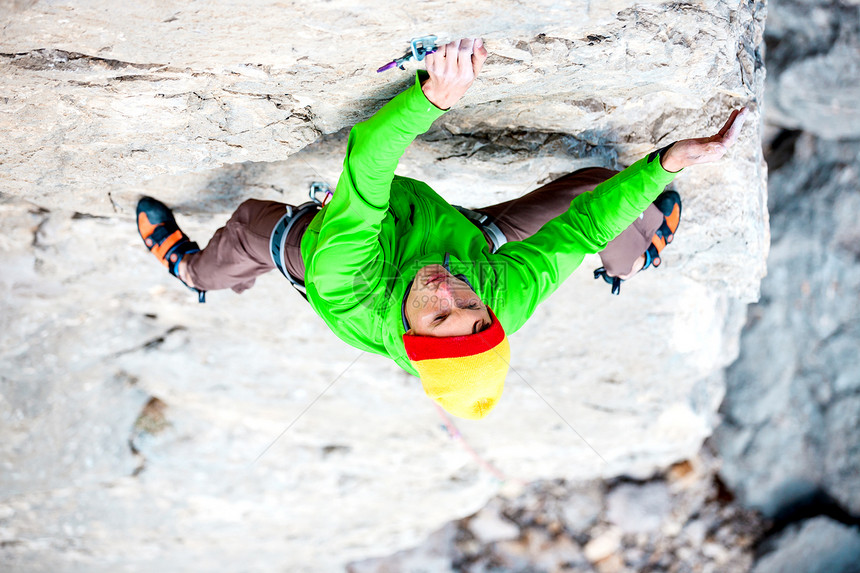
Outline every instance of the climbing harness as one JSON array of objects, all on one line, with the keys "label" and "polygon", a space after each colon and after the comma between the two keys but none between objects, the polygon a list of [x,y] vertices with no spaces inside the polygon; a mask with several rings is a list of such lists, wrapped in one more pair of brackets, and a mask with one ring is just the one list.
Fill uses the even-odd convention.
[{"label": "climbing harness", "polygon": [[380,73],[389,69],[396,67],[402,70],[406,70],[403,64],[413,58],[417,61],[422,61],[427,54],[434,53],[437,48],[436,41],[438,36],[430,35],[431,36],[420,37],[412,39],[410,45],[410,51],[407,51],[405,55],[386,64],[378,69],[376,73]]},{"label": "climbing harness", "polygon": [[[287,269],[285,258],[285,242],[293,225],[307,213],[321,210],[333,196],[333,192],[328,184],[323,182],[313,182],[310,187],[309,194],[311,200],[296,207],[286,204],[286,212],[274,227],[270,239],[270,251],[274,263],[279,270],[290,282],[295,289],[307,300],[304,282],[292,276]],[[319,194],[323,194],[323,199],[319,198]]]},{"label": "climbing harness", "polygon": [[490,253],[495,253],[498,249],[508,241],[504,234],[495,222],[489,215],[457,205],[451,205],[468,219],[476,226],[487,234],[493,243],[493,247]]}]

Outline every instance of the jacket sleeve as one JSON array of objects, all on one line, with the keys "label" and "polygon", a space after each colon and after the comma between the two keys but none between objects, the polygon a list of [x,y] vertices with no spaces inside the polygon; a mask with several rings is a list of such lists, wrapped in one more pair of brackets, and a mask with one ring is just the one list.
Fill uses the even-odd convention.
[{"label": "jacket sleeve", "polygon": [[445,113],[428,101],[420,86],[420,82],[427,72],[420,71],[416,76],[415,84],[390,101],[369,119],[354,126],[349,134],[343,171],[332,199],[326,207],[317,245],[311,259],[308,273],[320,298],[335,307],[352,307],[379,292],[385,278],[385,263],[379,236],[388,207],[392,180],[400,158],[414,138],[428,129],[434,120]]},{"label": "jacket sleeve", "polygon": [[506,243],[492,257],[493,261],[495,289],[493,296],[494,310],[507,331],[512,333],[519,329],[534,312],[539,304],[551,295],[583,261],[585,255],[603,250],[609,242],[623,232],[657,197],[676,174],[665,171],[662,167],[657,154],[653,153],[597,186],[592,192],[581,194],[574,199],[567,211],[549,221],[536,233],[525,240]]}]

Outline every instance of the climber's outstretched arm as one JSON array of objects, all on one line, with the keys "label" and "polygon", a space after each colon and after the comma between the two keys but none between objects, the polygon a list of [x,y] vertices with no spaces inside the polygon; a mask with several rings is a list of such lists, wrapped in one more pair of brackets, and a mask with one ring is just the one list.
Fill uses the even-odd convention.
[{"label": "climber's outstretched arm", "polygon": [[681,140],[662,150],[654,152],[597,186],[593,191],[576,196],[567,211],[547,222],[538,232],[524,240],[505,243],[492,257],[504,266],[505,272],[499,273],[492,290],[499,300],[484,301],[491,306],[509,334],[516,331],[536,309],[579,265],[586,254],[600,252],[642,213],[684,167],[718,160],[737,141],[739,132],[747,114],[745,108],[733,112],[724,126],[716,135],[704,138]]},{"label": "climber's outstretched arm", "polygon": [[337,191],[326,208],[316,248],[306,264],[306,287],[317,299],[325,300],[330,308],[367,310],[370,305],[365,301],[385,292],[387,272],[378,238],[387,212],[394,173],[400,158],[414,138],[423,132],[466,92],[482,66],[487,54],[480,40],[464,39],[439,48],[437,52],[426,56],[428,73],[418,72],[418,78],[428,77],[397,96],[369,119],[354,126],[349,134],[343,172],[337,185]]}]

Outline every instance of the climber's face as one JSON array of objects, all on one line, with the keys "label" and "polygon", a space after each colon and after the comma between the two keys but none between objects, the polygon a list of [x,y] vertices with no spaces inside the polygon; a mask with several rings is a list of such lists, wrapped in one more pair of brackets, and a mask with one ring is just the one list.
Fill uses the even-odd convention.
[{"label": "climber's face", "polygon": [[492,322],[487,307],[465,281],[455,277],[441,265],[433,264],[420,269],[413,280],[412,287],[406,301],[405,311],[410,328],[406,334],[441,337],[466,335],[482,331],[490,326]]}]

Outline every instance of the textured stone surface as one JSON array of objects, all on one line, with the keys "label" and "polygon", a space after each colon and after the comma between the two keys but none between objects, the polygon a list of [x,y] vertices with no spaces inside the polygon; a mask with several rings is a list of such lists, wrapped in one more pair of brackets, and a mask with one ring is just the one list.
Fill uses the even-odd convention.
[{"label": "textured stone surface", "polygon": [[[440,427],[440,418],[415,381],[386,360],[347,347],[330,334],[298,295],[276,274],[241,296],[212,292],[205,307],[166,274],[142,248],[130,214],[141,191],[176,206],[183,229],[203,243],[244,197],[302,201],[310,180],[336,181],[347,127],[364,118],[411,81],[410,73],[374,71],[400,53],[411,36],[483,34],[493,56],[465,101],[407,152],[399,172],[426,180],[451,202],[478,207],[522,194],[554,176],[587,165],[622,166],[679,137],[712,133],[731,106],[757,105],[762,94],[761,48],[763,5],[733,2],[637,6],[630,2],[453,5],[376,3],[372,8],[336,2],[314,5],[4,3],[1,124],[7,144],[0,150],[0,529],[3,567],[19,570],[335,570],[345,562],[413,545],[448,520],[477,511],[499,488],[494,477]],[[696,451],[715,423],[724,367],[735,356],[744,303],[756,297],[768,243],[758,122],[751,121],[737,146],[723,163],[687,170],[674,184],[685,199],[682,228],[663,265],[625,284],[622,297],[609,297],[608,286],[588,276],[598,260],[593,256],[512,340],[514,358],[505,398],[490,420],[458,426],[473,449],[512,480],[647,474]],[[536,532],[527,551],[546,543]]]},{"label": "textured stone surface", "polygon": [[823,516],[811,519],[782,532],[772,543],[772,551],[763,556],[756,564],[753,573],[792,573],[798,571],[809,573],[856,573],[860,568],[860,530],[856,527],[849,527]]},{"label": "textured stone surface", "polygon": [[726,416],[716,433],[716,441],[724,460],[722,472],[728,484],[748,503],[772,515],[795,503],[801,503],[821,491],[838,501],[849,513],[860,514],[860,409],[859,314],[860,276],[857,221],[860,216],[860,189],[859,184],[860,144],[853,142],[836,143],[796,134],[785,139],[775,154],[789,154],[793,160],[770,172],[770,211],[774,229],[768,276],[762,283],[762,303],[751,306],[738,361],[728,370],[728,391],[721,410]]},{"label": "textured stone surface", "polygon": [[860,136],[860,50],[860,3],[847,1],[774,0],[770,3],[766,36],[768,69],[767,96],[769,121],[795,129],[801,129],[825,138],[855,138]]},{"label": "textured stone surface", "polygon": [[506,540],[515,539],[519,536],[519,528],[511,521],[500,515],[499,508],[494,506],[491,502],[469,521],[469,530],[480,543],[489,543]]},{"label": "textured stone surface", "polygon": [[[860,188],[857,165],[860,160],[855,102],[847,107],[820,105],[824,97],[836,103],[860,83],[856,53],[860,28],[860,13],[855,2],[798,2],[780,0],[770,4],[767,32],[769,78],[765,149],[769,167],[769,209],[772,219],[773,241],[760,303],[750,306],[738,361],[728,370],[726,399],[720,409],[725,419],[715,432],[714,444],[723,459],[721,476],[744,503],[783,521],[825,513],[850,522],[860,516],[860,400],[858,308],[860,297],[857,220],[860,215]],[[756,571],[839,571],[842,558],[831,545],[857,534],[823,517],[792,527],[777,538],[780,549],[760,561]],[[800,72],[807,73],[803,88],[795,81]],[[835,141],[820,139],[848,135],[854,138]]]},{"label": "textured stone surface", "polygon": [[667,485],[658,481],[642,485],[634,484],[624,484],[615,488],[607,498],[607,519],[625,532],[631,533],[648,532],[656,531],[671,511],[671,499]]},{"label": "textured stone surface", "polygon": [[[635,573],[643,571],[703,572],[708,573],[750,571],[754,557],[754,541],[769,524],[757,513],[745,509],[725,494],[716,478],[717,461],[705,449],[700,457],[672,466],[668,471],[643,482],[599,481],[572,483],[563,481],[539,482],[530,485],[518,495],[495,499],[477,515],[448,524],[416,547],[388,557],[366,559],[349,564],[349,573],[395,573],[417,571],[462,571],[472,573],[507,571],[590,573]],[[653,516],[657,526],[646,530],[626,531],[614,524],[613,498],[624,497],[626,508],[638,516],[652,511],[653,505],[645,493],[658,490],[672,510]],[[520,529],[516,540],[484,544],[471,533],[472,523],[488,512],[495,512],[499,519],[513,520]],[[585,527],[572,527],[563,520],[564,507],[583,492],[598,492],[599,519]],[[853,547],[855,532],[845,528],[831,545],[848,554]],[[795,552],[799,547],[811,552],[811,543],[807,540],[801,545],[786,543]],[[632,488],[640,489],[644,495],[628,495]]]},{"label": "textured stone surface", "polygon": [[[860,297],[860,234],[856,223],[860,215],[860,147],[855,94],[847,108],[812,105],[817,97],[846,98],[849,87],[860,85],[857,51],[860,40],[860,9],[856,2],[800,2],[780,0],[770,5],[766,38],[768,49],[767,157],[770,171],[769,196],[773,240],[761,302],[750,307],[739,359],[729,370],[726,400],[720,409],[725,419],[716,432],[715,443],[724,459],[722,476],[744,501],[770,515],[793,513],[799,506],[809,512],[823,502],[857,518],[860,514],[860,377],[858,313]],[[803,90],[789,85],[787,78],[806,69]],[[790,109],[782,104],[793,98],[812,107]],[[840,135],[854,138],[833,141],[820,138]],[[792,131],[799,125],[809,132]]]}]

